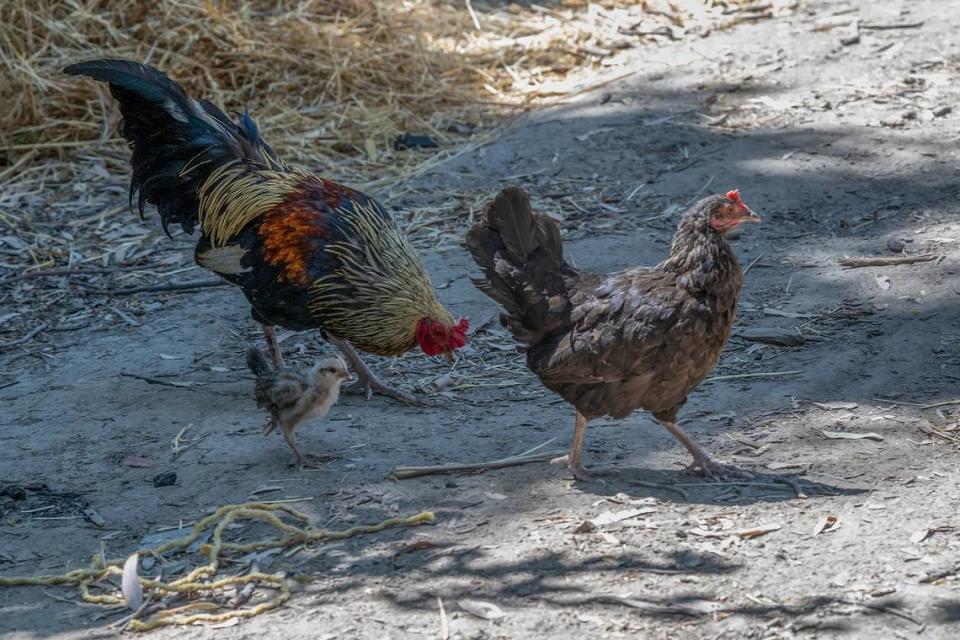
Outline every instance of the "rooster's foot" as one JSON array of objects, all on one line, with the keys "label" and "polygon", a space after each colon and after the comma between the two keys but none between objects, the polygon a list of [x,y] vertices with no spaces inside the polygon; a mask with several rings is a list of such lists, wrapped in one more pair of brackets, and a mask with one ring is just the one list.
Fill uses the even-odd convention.
[{"label": "rooster's foot", "polygon": [[410,404],[424,406],[429,406],[426,402],[403,390],[388,385],[377,376],[371,372],[370,377],[359,374],[357,381],[344,388],[345,393],[360,393],[364,394],[367,400],[371,399],[374,392]]}]

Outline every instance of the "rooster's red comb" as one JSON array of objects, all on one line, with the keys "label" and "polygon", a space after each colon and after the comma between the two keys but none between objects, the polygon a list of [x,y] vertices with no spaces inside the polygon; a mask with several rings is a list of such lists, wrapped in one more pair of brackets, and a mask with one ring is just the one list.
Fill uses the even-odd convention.
[{"label": "rooster's red comb", "polygon": [[742,204],[740,193],[738,189],[734,189],[726,193],[726,197],[731,200],[738,204]]}]

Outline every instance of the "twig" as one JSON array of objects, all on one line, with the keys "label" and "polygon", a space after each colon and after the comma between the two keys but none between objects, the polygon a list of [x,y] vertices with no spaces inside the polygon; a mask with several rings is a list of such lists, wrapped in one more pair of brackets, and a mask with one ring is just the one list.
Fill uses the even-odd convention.
[{"label": "twig", "polygon": [[118,266],[95,268],[70,268],[70,267],[46,269],[40,269],[33,271],[24,270],[19,277],[24,279],[38,277],[52,277],[76,275],[91,275],[104,274],[142,270],[150,270],[152,267],[140,265],[132,265],[128,266]]},{"label": "twig", "polygon": [[471,0],[465,0],[465,4],[468,12],[477,31],[483,31],[477,15],[475,11],[472,6]]},{"label": "twig", "polygon": [[523,453],[494,461],[479,463],[449,463],[441,465],[418,467],[397,467],[391,472],[391,477],[398,480],[405,479],[427,475],[440,474],[452,472],[496,469],[527,464],[537,462],[547,461],[564,454],[566,452],[560,451],[533,453],[555,440],[551,439]]},{"label": "twig", "polygon": [[773,377],[779,377],[792,375],[803,374],[803,370],[796,370],[792,371],[764,372],[739,374],[723,375],[708,378],[703,382],[712,382],[729,380],[762,378]]},{"label": "twig", "polygon": [[190,389],[194,386],[200,385],[204,383],[192,382],[188,383],[184,382],[170,382],[156,378],[126,372],[122,372],[118,375],[125,377],[135,378],[146,382],[149,384],[154,384],[183,389]]},{"label": "twig", "polygon": [[933,254],[928,254],[919,256],[901,256],[870,258],[842,258],[838,260],[838,264],[843,267],[852,268],[908,264],[931,261],[936,259],[940,256]]},{"label": "twig", "polygon": [[437,600],[439,610],[441,629],[440,636],[441,640],[448,640],[449,636],[449,626],[442,599],[438,595]]},{"label": "twig", "polygon": [[930,404],[922,405],[920,410],[927,410],[933,408],[951,405],[960,404],[960,398],[955,400],[943,401]]},{"label": "twig", "polygon": [[168,284],[164,285],[152,285],[119,289],[100,289],[88,287],[89,292],[115,296],[119,296],[130,295],[139,293],[160,292],[170,292],[185,291],[224,286],[230,286],[229,282],[222,280],[208,280],[206,281]]},{"label": "twig", "polygon": [[46,322],[42,322],[22,337],[5,343],[0,343],[0,350],[2,350],[24,344],[30,341],[37,335],[46,329],[47,329],[48,325]]},{"label": "twig", "polygon": [[747,274],[753,267],[756,264],[765,256],[765,252],[763,252],[756,257],[756,258],[752,260],[742,272],[742,276],[745,277]]},{"label": "twig", "polygon": [[960,573],[960,562],[951,567],[935,571],[928,573],[923,577],[919,579],[919,583],[929,583]]},{"label": "twig", "polygon": [[862,23],[858,27],[864,30],[888,30],[907,29],[918,28],[924,25],[924,21],[917,21],[919,22],[905,23],[878,24]]}]

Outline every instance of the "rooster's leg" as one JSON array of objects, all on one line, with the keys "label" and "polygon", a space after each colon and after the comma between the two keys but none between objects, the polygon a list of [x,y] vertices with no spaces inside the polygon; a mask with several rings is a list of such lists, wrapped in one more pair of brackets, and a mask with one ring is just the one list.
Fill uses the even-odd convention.
[{"label": "rooster's leg", "polygon": [[584,481],[589,480],[591,477],[582,465],[582,454],[587,423],[587,419],[578,411],[576,413],[574,434],[569,453],[566,455],[552,460],[551,462],[555,464],[566,464],[576,479]]},{"label": "rooster's leg", "polygon": [[328,340],[342,352],[348,361],[351,367],[357,374],[358,380],[345,389],[349,392],[359,390],[365,391],[367,400],[371,398],[374,391],[381,394],[412,404],[422,405],[424,403],[405,391],[388,386],[367,366],[350,343],[332,336],[328,336]]},{"label": "rooster's leg", "polygon": [[278,369],[284,366],[284,361],[282,353],[277,340],[274,328],[264,323],[262,326],[263,333],[274,365]]}]

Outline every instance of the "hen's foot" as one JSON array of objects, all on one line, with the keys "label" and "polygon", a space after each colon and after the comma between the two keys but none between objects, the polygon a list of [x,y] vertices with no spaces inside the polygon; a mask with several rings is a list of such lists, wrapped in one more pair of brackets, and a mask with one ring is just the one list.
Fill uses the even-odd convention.
[{"label": "hen's foot", "polygon": [[695,458],[693,462],[687,466],[686,470],[699,472],[709,480],[715,482],[755,481],[764,483],[783,484],[789,487],[796,493],[797,497],[806,498],[807,496],[796,479],[789,476],[773,476],[765,474],[759,474],[735,465],[717,462],[708,456],[704,455]]},{"label": "hen's foot", "polygon": [[757,477],[753,473],[746,469],[734,465],[717,462],[705,454],[700,456],[695,456],[694,461],[686,467],[686,471],[699,472],[709,480],[714,481],[748,480]]},{"label": "hen's foot", "polygon": [[550,461],[551,464],[566,465],[576,479],[582,481],[588,481],[595,480],[597,476],[612,475],[617,471],[610,469],[592,469],[588,471],[579,460],[571,461],[571,456],[568,454],[555,458]]}]

